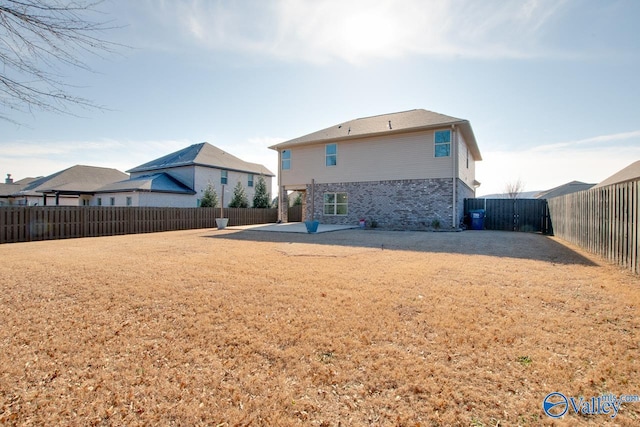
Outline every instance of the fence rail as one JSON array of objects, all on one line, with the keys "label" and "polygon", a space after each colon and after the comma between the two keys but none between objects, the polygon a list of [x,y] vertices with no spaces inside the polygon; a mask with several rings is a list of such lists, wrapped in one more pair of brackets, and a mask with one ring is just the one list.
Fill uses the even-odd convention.
[{"label": "fence rail", "polygon": [[639,257],[640,223],[640,180],[591,189],[549,199],[548,203],[553,229],[555,235],[636,273],[640,273]]},{"label": "fence rail", "polygon": [[[189,229],[212,228],[216,226],[215,218],[220,217],[220,208],[173,208],[139,207],[99,207],[11,206],[9,207],[0,207],[0,243],[26,242],[31,241],[146,233]],[[225,208],[222,213],[229,221],[229,226],[268,223],[277,222],[277,209],[253,209]]]}]

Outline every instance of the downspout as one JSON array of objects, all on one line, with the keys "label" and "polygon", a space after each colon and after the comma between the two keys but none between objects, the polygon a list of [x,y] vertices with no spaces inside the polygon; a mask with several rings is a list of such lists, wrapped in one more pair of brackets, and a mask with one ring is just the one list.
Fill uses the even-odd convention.
[{"label": "downspout", "polygon": [[451,151],[453,159],[453,174],[452,183],[453,187],[452,196],[452,228],[457,228],[457,187],[458,164],[457,151],[457,137],[456,126],[452,124],[452,147]]}]

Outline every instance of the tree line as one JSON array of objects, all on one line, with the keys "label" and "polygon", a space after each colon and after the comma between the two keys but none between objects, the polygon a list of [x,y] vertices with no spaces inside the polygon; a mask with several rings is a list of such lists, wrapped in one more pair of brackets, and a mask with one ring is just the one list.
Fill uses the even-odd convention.
[{"label": "tree line", "polygon": [[[259,177],[255,189],[252,206],[254,208],[267,208],[271,207],[270,195],[267,191],[266,183],[263,177]],[[231,208],[249,208],[249,201],[244,187],[241,182],[238,182],[234,188],[234,191],[232,199],[228,206]],[[205,190],[203,197],[200,202],[200,207],[218,207],[219,203],[218,196],[212,184],[209,184]]]}]

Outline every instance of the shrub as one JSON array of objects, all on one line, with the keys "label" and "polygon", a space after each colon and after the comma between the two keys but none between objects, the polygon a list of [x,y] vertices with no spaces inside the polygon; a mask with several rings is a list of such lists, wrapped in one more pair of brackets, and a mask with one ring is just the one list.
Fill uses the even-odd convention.
[{"label": "shrub", "polygon": [[208,184],[208,185],[204,191],[204,194],[200,202],[200,207],[217,207],[218,203],[218,197],[216,192],[212,184]]},{"label": "shrub", "polygon": [[255,189],[255,193],[253,199],[253,208],[268,208],[270,204],[270,196],[267,190],[266,182],[262,176],[260,176],[256,185]]},{"label": "shrub", "polygon": [[234,188],[234,192],[233,197],[231,201],[228,206],[231,208],[248,208],[249,205],[247,196],[244,188],[241,182],[238,182]]}]

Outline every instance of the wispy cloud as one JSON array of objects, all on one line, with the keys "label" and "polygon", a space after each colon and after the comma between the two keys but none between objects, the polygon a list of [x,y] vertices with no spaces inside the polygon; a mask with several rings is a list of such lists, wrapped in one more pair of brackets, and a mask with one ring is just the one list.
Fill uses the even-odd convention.
[{"label": "wispy cloud", "polygon": [[574,141],[546,144],[525,150],[495,151],[488,150],[483,152],[484,160],[477,165],[477,175],[482,184],[479,194],[501,193],[505,183],[519,179],[526,183],[526,191],[545,190],[575,180],[591,183],[598,183],[640,158],[640,130],[621,133],[595,136]]},{"label": "wispy cloud", "polygon": [[17,179],[36,176],[45,176],[78,164],[113,168],[123,171],[190,145],[192,142],[181,140],[153,141],[137,141],[104,139],[93,141],[21,141],[9,143],[2,143],[0,150],[0,173],[10,173]]},{"label": "wispy cloud", "polygon": [[254,2],[213,2],[197,0],[174,2],[148,0],[146,8],[159,25],[164,33],[172,35],[170,43],[196,43],[214,50],[221,50],[254,55],[265,55],[283,60],[322,63],[337,61],[359,64],[370,60],[396,58],[411,55],[494,58],[511,57],[533,57],[550,54],[550,49],[540,44],[549,23],[566,12],[568,0],[534,0],[505,2],[501,0],[476,1],[472,0],[381,0],[373,2],[369,0],[277,0]]},{"label": "wispy cloud", "polygon": [[640,130],[634,130],[636,131],[625,132],[591,137],[579,140],[540,145],[531,149],[532,152],[543,152],[556,151],[571,148],[582,148],[597,145],[597,148],[610,147],[612,144],[622,142],[629,141],[634,143],[634,145],[640,146]]}]

